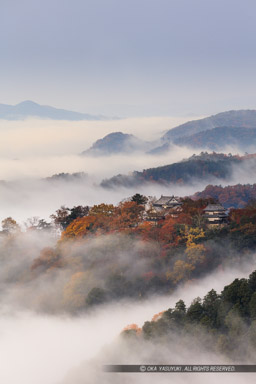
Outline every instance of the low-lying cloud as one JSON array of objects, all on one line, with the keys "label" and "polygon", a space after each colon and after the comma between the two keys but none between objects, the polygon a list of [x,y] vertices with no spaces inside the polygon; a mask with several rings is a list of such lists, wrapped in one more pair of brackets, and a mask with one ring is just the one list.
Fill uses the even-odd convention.
[{"label": "low-lying cloud", "polygon": [[[74,382],[81,384],[86,380],[92,384],[101,382],[108,383],[132,383],[136,384],[153,383],[168,383],[171,381],[176,384],[185,383],[205,383],[205,374],[185,374],[181,373],[151,374],[126,374],[108,373],[102,372],[102,366],[106,364],[135,364],[139,365],[144,364],[188,364],[234,364],[234,362],[226,356],[217,353],[211,350],[210,343],[212,335],[208,335],[202,332],[199,338],[195,339],[190,335],[186,334],[185,338],[173,333],[165,336],[169,338],[169,343],[164,342],[156,343],[149,341],[123,340],[117,337],[110,345],[107,339],[100,353],[86,362],[78,364],[76,368],[71,369],[64,379],[58,384],[70,384]],[[213,288],[219,292],[236,277],[247,277],[251,270],[252,265],[247,264],[238,269],[234,268],[230,268],[218,271],[198,282],[194,282],[184,286],[168,297],[158,297],[146,302],[139,306],[135,304],[131,309],[129,303],[123,306],[122,313],[115,311],[114,314],[118,319],[124,315],[126,319],[132,319],[130,323],[136,323],[141,327],[146,319],[150,320],[155,312],[157,313],[170,307],[174,307],[176,302],[182,297],[189,306],[193,298],[202,297]],[[247,373],[244,374],[207,374],[207,382],[214,383],[217,381],[221,383],[240,383],[245,381],[249,383],[254,383],[254,375]],[[251,361],[244,362],[241,357],[240,364],[254,364],[253,352],[251,355]],[[111,333],[111,321],[108,328]]]},{"label": "low-lying cloud", "polygon": [[[186,186],[176,185],[160,185],[149,183],[144,185],[127,188],[122,187],[110,190],[102,189],[99,185],[102,180],[118,174],[128,174],[135,170],[141,170],[177,162],[201,151],[173,146],[171,150],[164,155],[157,156],[140,153],[99,157],[83,157],[78,154],[90,147],[93,142],[111,132],[120,131],[133,134],[144,140],[158,140],[164,131],[185,121],[185,118],[138,118],[108,121],[90,121],[72,122],[30,119],[23,121],[0,121],[1,140],[0,147],[0,180],[6,180],[8,183],[0,183],[0,220],[10,216],[21,222],[32,216],[38,216],[46,219],[62,205],[71,207],[75,205],[92,205],[102,203],[111,203],[115,204],[137,192],[150,196],[158,196],[162,194],[171,195],[187,196],[203,189],[208,183],[219,184],[219,180],[214,178],[192,183]],[[83,172],[88,176],[80,180],[70,182],[62,181],[48,182],[39,179],[57,174]],[[242,181],[246,183],[254,181],[251,171],[242,168],[229,180],[224,184],[235,184]],[[232,150],[237,152],[236,147]]]},{"label": "low-lying cloud", "polygon": [[98,121],[79,121],[77,122],[36,119],[29,119],[22,121],[10,121],[0,120],[0,127],[1,137],[0,150],[1,156],[12,158],[27,156],[29,153],[31,156],[70,155],[80,153],[91,146],[95,141],[112,132],[120,132],[132,134],[143,140],[157,140],[165,131],[185,122],[187,119],[183,118],[163,117],[156,117],[154,118],[132,118],[116,120]]},{"label": "low-lying cloud", "polygon": [[[146,301],[137,303],[126,301],[120,303],[107,305],[97,309],[89,314],[78,317],[54,316],[26,311],[8,306],[1,306],[1,319],[0,348],[1,360],[0,381],[4,383],[19,384],[82,384],[87,383],[96,384],[100,382],[109,383],[156,383],[160,382],[167,383],[171,380],[175,383],[198,382],[205,382],[205,374],[170,374],[155,375],[125,374],[116,374],[102,373],[101,368],[102,363],[130,363],[145,364],[149,362],[163,364],[222,363],[230,363],[221,356],[217,356],[205,349],[197,350],[197,355],[192,353],[192,346],[187,349],[174,350],[170,344],[170,349],[142,345],[135,351],[132,345],[123,347],[121,356],[118,335],[125,325],[135,323],[141,326],[146,320],[150,320],[154,314],[171,307],[182,297],[188,306],[192,299],[199,296],[203,297],[210,289],[214,288],[219,292],[236,277],[247,277],[255,265],[255,259],[250,263],[245,263],[238,267],[230,267],[215,272],[204,279],[186,284],[170,295],[152,297]],[[221,383],[230,382],[240,383],[245,380],[250,383],[255,378],[250,374],[209,374],[206,379],[213,383],[217,380]]]},{"label": "low-lying cloud", "polygon": [[[171,346],[166,349],[146,348],[142,343],[135,354],[134,349],[124,346],[121,357],[118,336],[125,325],[136,322],[141,327],[145,320],[150,320],[154,314],[171,307],[182,297],[188,306],[195,297],[204,296],[212,287],[219,292],[236,277],[247,277],[255,267],[255,259],[233,267],[229,265],[200,280],[187,283],[171,294],[162,296],[153,295],[150,299],[138,302],[126,300],[113,304],[106,304],[80,315],[73,309],[74,297],[69,300],[69,294],[76,265],[45,272],[41,274],[30,269],[33,262],[40,254],[42,248],[55,246],[57,239],[49,234],[28,232],[12,238],[0,237],[1,258],[0,285],[1,290],[0,331],[0,353],[1,359],[0,382],[14,384],[59,384],[138,383],[173,382],[177,383],[194,382],[205,382],[205,375],[164,376],[112,375],[94,371],[94,367],[103,363],[133,362],[138,364],[163,359],[162,363],[223,363],[222,357],[210,353],[202,346],[196,357],[190,348],[173,351]],[[138,187],[107,190],[98,186],[101,180],[115,175],[176,162],[199,152],[191,149],[174,147],[168,154],[161,156],[151,156],[140,153],[99,158],[82,157],[78,154],[91,146],[94,141],[111,132],[120,131],[133,134],[144,140],[158,140],[164,131],[184,122],[186,119],[160,118],[146,118],[109,121],[71,122],[39,120],[29,120],[14,122],[0,121],[1,142],[0,147],[0,180],[8,180],[0,183],[0,220],[10,216],[21,222],[32,216],[46,218],[62,205],[70,207],[77,205],[92,205],[104,202],[115,204],[137,192],[150,196],[171,195],[186,196],[204,188],[212,180],[205,180],[187,186],[146,184]],[[115,263],[127,266],[126,273],[135,275],[147,269],[147,261],[140,263],[136,256],[141,242],[126,245],[117,238],[103,237],[70,250],[69,257],[75,256],[75,262],[90,263],[94,256],[104,266],[108,241],[113,241],[118,253],[110,252],[109,267],[114,269]],[[241,167],[234,171],[232,183],[255,181],[249,169]],[[87,174],[74,180],[41,180],[61,172],[83,172]],[[206,376],[209,382],[223,381],[241,382],[246,376],[233,376]],[[92,276],[86,273],[83,277],[86,294],[93,286]],[[97,275],[98,282],[103,280],[104,267]],[[153,246],[149,244],[147,252],[153,251]],[[249,384],[252,376],[247,374],[246,379]]]}]

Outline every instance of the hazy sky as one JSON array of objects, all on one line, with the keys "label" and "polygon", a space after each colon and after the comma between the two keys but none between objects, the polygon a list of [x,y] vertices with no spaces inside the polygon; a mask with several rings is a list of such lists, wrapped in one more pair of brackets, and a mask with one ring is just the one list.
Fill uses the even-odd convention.
[{"label": "hazy sky", "polygon": [[230,109],[255,108],[256,86],[256,51],[255,47],[256,25],[255,21],[256,7],[256,0],[71,0],[0,0],[0,21],[0,103],[15,104],[26,99],[30,99],[40,103],[87,112],[122,115],[168,115],[207,114]]}]

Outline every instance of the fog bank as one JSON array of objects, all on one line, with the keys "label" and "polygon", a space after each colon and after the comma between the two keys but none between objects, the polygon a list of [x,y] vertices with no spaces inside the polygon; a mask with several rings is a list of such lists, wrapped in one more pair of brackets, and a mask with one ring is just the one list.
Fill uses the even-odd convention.
[{"label": "fog bank", "polygon": [[112,132],[120,132],[132,134],[144,140],[157,140],[165,131],[185,122],[189,119],[187,118],[161,117],[153,117],[149,118],[130,118],[117,120],[97,121],[80,121],[76,122],[36,119],[29,119],[22,121],[10,121],[0,120],[0,127],[1,137],[0,150],[1,156],[9,158],[26,157],[28,154],[32,156],[69,155],[79,153],[91,146],[93,142]]},{"label": "fog bank", "polygon": [[[135,323],[141,326],[146,320],[150,320],[154,314],[173,306],[182,297],[188,306],[192,299],[199,296],[203,297],[210,289],[214,288],[219,292],[236,277],[247,277],[255,267],[255,260],[251,263],[246,263],[238,268],[229,268],[215,272],[206,278],[187,284],[171,295],[162,297],[154,297],[142,303],[124,302],[104,306],[94,311],[89,315],[76,318],[60,316],[38,315],[31,312],[21,312],[7,306],[1,307],[0,334],[0,353],[1,359],[0,382],[14,384],[67,384],[98,383],[98,377],[93,370],[95,363],[118,363],[117,359],[126,359],[126,352],[121,356],[115,355],[114,342],[125,325]],[[138,374],[124,375],[114,374],[100,374],[102,382],[124,383],[167,382],[183,383],[188,382],[205,382],[205,375],[170,374],[160,375],[147,375],[142,377]],[[191,356],[189,351],[183,351],[179,364],[184,356],[184,363],[191,363],[192,359],[197,363],[202,363],[201,357],[206,364],[210,363],[215,359],[214,363],[221,363],[220,358],[203,352],[200,356]],[[213,383],[217,380],[222,383],[227,381],[241,383],[244,379],[248,380],[252,375],[230,374],[208,375],[206,379]],[[175,355],[167,354],[164,363],[173,364]],[[137,355],[131,352],[127,361],[140,359],[141,350]],[[148,351],[144,350],[145,359],[136,361],[138,364],[146,362]],[[98,358],[88,365],[83,361],[90,360],[98,355]],[[107,348],[110,354],[101,354],[102,348]],[[162,356],[157,348],[152,353]]]}]

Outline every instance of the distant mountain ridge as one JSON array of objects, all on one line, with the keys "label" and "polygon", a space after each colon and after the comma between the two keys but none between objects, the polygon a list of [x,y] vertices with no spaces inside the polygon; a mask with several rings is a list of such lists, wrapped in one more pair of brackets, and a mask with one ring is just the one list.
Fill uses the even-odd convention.
[{"label": "distant mountain ridge", "polygon": [[238,110],[224,112],[205,118],[188,122],[178,126],[169,130],[157,141],[151,143],[140,140],[134,136],[125,134],[121,132],[114,132],[104,137],[93,144],[94,145],[82,154],[86,155],[101,156],[123,152],[127,153],[131,153],[135,151],[139,148],[149,154],[154,155],[161,155],[175,149],[174,146],[184,146],[197,149],[207,150],[222,151],[229,146],[248,152],[254,153],[256,150],[256,110]]},{"label": "distant mountain ridge", "polygon": [[190,136],[197,133],[219,127],[233,127],[252,128],[256,128],[256,110],[233,110],[216,114],[206,118],[201,119],[188,122],[171,129],[166,132],[162,137],[163,141],[172,141],[175,139],[186,136]]},{"label": "distant mountain ridge", "polygon": [[206,131],[202,131],[198,133],[188,136],[181,137],[174,140],[174,144],[193,148],[201,148],[208,149],[216,151],[220,150],[227,146],[239,147],[239,148],[249,152],[256,150],[256,128],[232,127],[217,127]]},{"label": "distant mountain ridge", "polygon": [[[234,110],[221,113],[205,118],[188,122],[171,129],[166,132],[158,141],[152,142],[146,142],[134,136],[120,132],[114,132],[98,140],[88,149],[81,153],[82,155],[103,156],[107,156],[113,154],[132,153],[139,151],[153,155],[161,155],[172,150],[174,146],[184,146],[192,148],[206,150],[223,151],[227,146],[234,147],[243,151],[252,153],[256,151],[256,110]],[[25,101],[15,105],[10,105],[0,104],[0,119],[13,120],[22,120],[31,117],[43,119],[63,120],[70,121],[95,120],[103,120],[110,119],[99,115],[93,115],[60,109],[45,105],[40,105],[32,101]]]},{"label": "distant mountain ridge", "polygon": [[63,120],[75,121],[84,120],[103,120],[105,117],[98,115],[96,116],[88,114],[82,113],[61,109],[55,108],[50,106],[40,105],[32,101],[27,100],[20,103],[16,105],[10,105],[0,104],[0,119],[13,120],[21,120],[25,119],[29,117],[35,117],[44,119]]},{"label": "distant mountain ridge", "polygon": [[173,184],[187,184],[196,181],[205,181],[210,179],[219,180],[229,180],[233,173],[233,166],[240,165],[247,165],[251,172],[256,172],[256,155],[240,156],[236,155],[236,156],[214,153],[206,153],[208,152],[195,155],[189,158],[173,164],[152,168],[146,169],[140,172],[135,171],[130,175],[122,175],[120,174],[109,179],[103,180],[100,185],[105,188],[128,187],[138,186],[146,183]]},{"label": "distant mountain ridge", "polygon": [[[171,150],[173,144],[180,146],[188,146],[194,148],[198,148],[214,150],[222,150],[230,144],[239,148],[245,151],[256,150],[253,146],[256,142],[256,110],[235,110],[224,112],[201,119],[187,122],[169,130],[161,137],[161,144],[150,151],[150,154],[159,155],[166,153]],[[247,132],[247,129],[251,129],[252,130]],[[247,148],[249,144],[251,148]]]},{"label": "distant mountain ridge", "polygon": [[142,140],[131,134],[125,134],[121,132],[113,132],[98,140],[87,150],[83,151],[81,155],[86,156],[88,155],[93,156],[106,156],[114,154],[120,154],[124,153],[125,154],[132,153],[138,151],[146,151],[152,148],[152,144],[148,142]]}]

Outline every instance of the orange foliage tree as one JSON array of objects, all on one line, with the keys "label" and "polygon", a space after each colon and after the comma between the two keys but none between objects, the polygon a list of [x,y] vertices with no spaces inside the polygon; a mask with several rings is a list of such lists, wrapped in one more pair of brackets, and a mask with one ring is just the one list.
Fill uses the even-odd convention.
[{"label": "orange foliage tree", "polygon": [[132,333],[130,332],[137,334],[135,335],[141,334],[142,330],[143,329],[139,328],[137,324],[129,324],[131,325],[127,325],[123,330],[122,333]]},{"label": "orange foliage tree", "polygon": [[62,234],[62,239],[70,239],[80,237],[80,238],[85,236],[89,233],[93,231],[95,224],[97,220],[95,216],[93,216],[89,215],[75,220],[70,224]]},{"label": "orange foliage tree", "polygon": [[115,230],[120,230],[120,231],[134,227],[137,227],[139,223],[142,219],[142,213],[145,209],[142,205],[138,205],[136,202],[130,201],[128,202],[120,203],[117,208],[115,217],[113,219],[112,224]]},{"label": "orange foliage tree", "polygon": [[31,266],[31,270],[34,270],[38,268],[41,270],[41,269],[46,270],[63,267],[63,263],[59,254],[55,249],[49,247],[45,247],[41,252],[39,257],[35,259],[34,260]]}]

